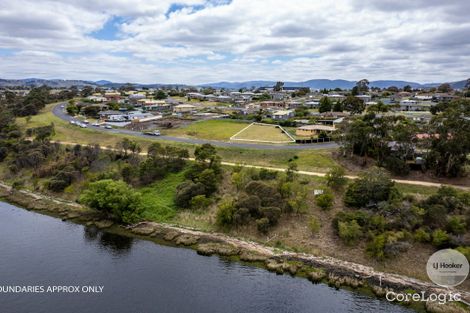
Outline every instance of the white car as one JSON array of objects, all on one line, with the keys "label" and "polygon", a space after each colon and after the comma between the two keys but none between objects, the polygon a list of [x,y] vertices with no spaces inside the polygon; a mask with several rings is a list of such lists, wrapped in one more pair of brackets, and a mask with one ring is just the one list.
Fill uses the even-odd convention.
[{"label": "white car", "polygon": [[107,129],[111,129],[114,128],[110,125],[106,125],[105,128]]},{"label": "white car", "polygon": [[98,127],[101,125],[98,123],[93,123],[92,126]]},{"label": "white car", "polygon": [[83,123],[88,124],[90,123],[88,120],[84,120]]},{"label": "white car", "polygon": [[73,119],[72,121],[71,119],[70,124],[75,125],[76,125],[76,123]]},{"label": "white car", "polygon": [[82,128],[87,128],[87,125],[83,123],[82,123],[78,125]]}]

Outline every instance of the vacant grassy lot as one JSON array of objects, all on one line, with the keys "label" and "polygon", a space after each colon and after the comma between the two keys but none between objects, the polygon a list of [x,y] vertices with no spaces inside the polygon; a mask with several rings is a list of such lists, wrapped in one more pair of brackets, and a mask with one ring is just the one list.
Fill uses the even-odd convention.
[{"label": "vacant grassy lot", "polygon": [[252,141],[269,142],[290,142],[291,140],[285,133],[282,129],[273,125],[268,125],[252,124],[247,128],[240,133],[236,135],[233,139],[242,140]]},{"label": "vacant grassy lot", "polygon": [[249,124],[237,121],[229,120],[208,120],[206,121],[200,121],[196,122],[184,127],[162,131],[163,135],[182,137],[196,138],[212,140],[217,140],[228,141],[230,138],[232,136]]}]

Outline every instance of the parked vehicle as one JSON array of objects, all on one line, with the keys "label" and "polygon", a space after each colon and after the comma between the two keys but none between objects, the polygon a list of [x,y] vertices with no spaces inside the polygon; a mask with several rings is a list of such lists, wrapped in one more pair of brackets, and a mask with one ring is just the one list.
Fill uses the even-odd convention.
[{"label": "parked vehicle", "polygon": [[92,126],[98,127],[101,125],[98,123],[93,123]]},{"label": "parked vehicle", "polygon": [[155,131],[144,132],[145,135],[158,136],[160,136],[161,135],[160,130],[153,130]]},{"label": "parked vehicle", "polygon": [[73,119],[72,121],[71,119],[70,124],[75,125],[76,125],[76,123]]},{"label": "parked vehicle", "polygon": [[107,129],[111,129],[114,128],[110,125],[106,125],[105,128]]},{"label": "parked vehicle", "polygon": [[82,128],[87,128],[87,125],[83,123],[81,123],[78,125]]},{"label": "parked vehicle", "polygon": [[88,120],[84,120],[83,123],[88,124],[90,123]]}]

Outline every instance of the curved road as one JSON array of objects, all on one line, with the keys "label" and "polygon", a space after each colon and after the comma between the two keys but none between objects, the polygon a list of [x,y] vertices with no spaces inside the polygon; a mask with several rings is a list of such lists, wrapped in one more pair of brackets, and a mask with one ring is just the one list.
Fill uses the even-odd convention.
[{"label": "curved road", "polygon": [[[215,146],[228,148],[232,147],[241,148],[246,148],[266,150],[287,149],[296,149],[300,150],[309,149],[326,149],[339,147],[336,143],[332,142],[315,144],[297,144],[279,145],[259,144],[239,143],[191,138],[187,138],[170,136],[152,136],[143,134],[140,132],[124,129],[107,129],[99,127],[92,127],[92,129],[117,134],[123,134],[154,139],[192,144],[200,144],[209,143]],[[66,113],[61,106],[67,104],[64,102],[56,105],[52,110],[53,114],[59,118],[68,122],[75,119]]]}]

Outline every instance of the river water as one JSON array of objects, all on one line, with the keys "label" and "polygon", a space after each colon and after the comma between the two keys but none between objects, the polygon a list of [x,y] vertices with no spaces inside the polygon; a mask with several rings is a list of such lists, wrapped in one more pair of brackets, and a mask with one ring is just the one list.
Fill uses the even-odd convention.
[{"label": "river water", "polygon": [[[189,249],[165,246],[146,241],[105,232],[22,209],[0,201],[0,313],[27,313],[122,312],[296,312],[412,312],[406,308],[350,291],[334,289],[323,284],[313,284],[305,279],[281,275],[214,256],[204,257]],[[48,286],[77,286],[68,288],[66,293],[51,289]],[[25,286],[37,286],[34,292],[14,292]]]}]

